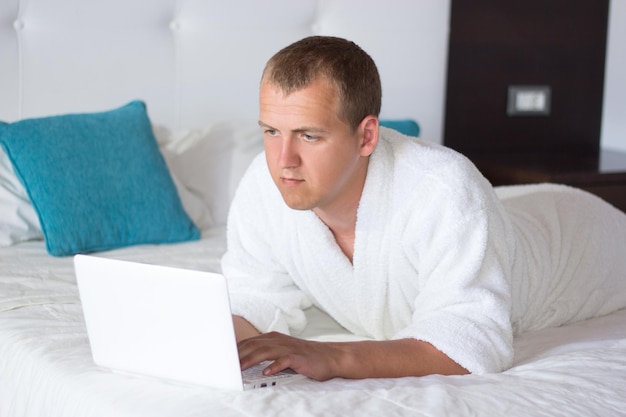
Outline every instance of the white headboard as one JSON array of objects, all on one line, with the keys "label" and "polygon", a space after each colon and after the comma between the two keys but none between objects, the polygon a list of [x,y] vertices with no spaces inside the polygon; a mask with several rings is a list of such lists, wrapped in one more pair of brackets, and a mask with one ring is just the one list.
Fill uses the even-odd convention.
[{"label": "white headboard", "polygon": [[152,122],[172,129],[200,127],[215,121],[256,120],[258,83],[264,63],[277,50],[302,37],[314,34],[342,36],[355,41],[371,54],[378,64],[383,84],[383,108],[381,116],[385,118],[414,118],[420,123],[424,137],[440,142],[443,116],[449,9],[449,0],[265,0],[1,0],[0,5],[0,120],[8,121],[61,113],[108,110],[136,98],[146,101]]}]

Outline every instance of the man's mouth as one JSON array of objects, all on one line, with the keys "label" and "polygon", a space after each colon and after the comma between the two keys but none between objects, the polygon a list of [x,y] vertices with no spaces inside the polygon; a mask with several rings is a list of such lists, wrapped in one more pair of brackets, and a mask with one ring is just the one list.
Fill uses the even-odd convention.
[{"label": "man's mouth", "polygon": [[281,177],[281,181],[284,185],[291,186],[295,186],[305,181],[297,178]]}]

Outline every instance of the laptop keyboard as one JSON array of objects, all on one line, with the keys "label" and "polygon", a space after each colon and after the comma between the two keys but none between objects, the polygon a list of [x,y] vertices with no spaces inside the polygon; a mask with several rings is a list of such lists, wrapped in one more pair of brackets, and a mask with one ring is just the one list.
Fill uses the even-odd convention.
[{"label": "laptop keyboard", "polygon": [[267,366],[271,362],[267,361],[261,363],[242,371],[242,375],[245,382],[249,382],[256,381],[264,379],[269,379],[276,380],[296,375],[296,372],[289,368],[270,376],[265,376],[262,372]]}]

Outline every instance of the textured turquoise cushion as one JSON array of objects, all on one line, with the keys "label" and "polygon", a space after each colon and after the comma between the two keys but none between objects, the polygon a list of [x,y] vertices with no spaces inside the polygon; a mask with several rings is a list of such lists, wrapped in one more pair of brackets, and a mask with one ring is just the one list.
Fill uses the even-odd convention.
[{"label": "textured turquoise cushion", "polygon": [[11,161],[18,177],[25,187],[39,217],[48,252],[56,257],[105,250],[138,244],[172,243],[199,238],[200,232],[185,212],[164,160],[158,148],[144,104],[140,101],[134,101],[118,109],[101,113],[73,114],[26,120],[0,125],[0,141]]},{"label": "textured turquoise cushion", "polygon": [[419,125],[415,120],[409,119],[392,119],[388,120],[381,120],[380,125],[396,130],[403,134],[408,136],[419,137],[420,133],[420,129]]}]

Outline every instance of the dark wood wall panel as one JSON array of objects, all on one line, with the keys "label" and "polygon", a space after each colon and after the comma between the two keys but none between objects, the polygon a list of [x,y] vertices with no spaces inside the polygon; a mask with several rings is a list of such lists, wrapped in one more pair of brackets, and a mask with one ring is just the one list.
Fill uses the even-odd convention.
[{"label": "dark wood wall panel", "polygon": [[[467,154],[543,152],[596,153],[599,149],[609,0],[452,0],[444,133],[444,144]],[[507,93],[509,85],[546,85],[551,87],[551,114],[547,116],[507,116]]]}]

